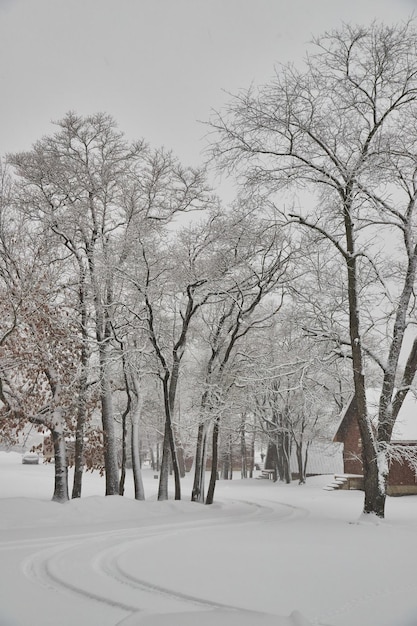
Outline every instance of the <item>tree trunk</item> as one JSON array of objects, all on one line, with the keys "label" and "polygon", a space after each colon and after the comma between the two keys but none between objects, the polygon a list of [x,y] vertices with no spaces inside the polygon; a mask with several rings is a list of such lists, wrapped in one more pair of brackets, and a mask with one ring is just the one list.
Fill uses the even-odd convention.
[{"label": "tree trunk", "polygon": [[364,472],[364,489],[365,493],[364,506],[364,513],[369,514],[374,514],[381,518],[384,518],[386,495],[385,490],[386,484],[380,485],[380,474],[376,458],[372,459],[368,464],[364,454],[363,458]]},{"label": "tree trunk", "polygon": [[385,487],[386,477],[380,475],[377,459],[377,451],[375,445],[375,438],[368,414],[367,409],[366,390],[360,325],[358,295],[357,268],[357,258],[355,254],[355,246],[350,208],[352,190],[350,186],[346,191],[346,201],[344,207],[344,219],[347,250],[349,254],[346,259],[349,309],[349,325],[355,395],[357,410],[357,416],[362,442],[362,454],[364,477],[364,488],[365,494],[363,511],[367,514],[374,514],[383,519],[385,512],[386,487]]},{"label": "tree trunk", "polygon": [[132,467],[134,484],[135,500],[145,500],[145,495],[142,478],[139,449],[139,422],[140,420],[139,407],[137,407],[132,416],[131,440],[132,462]]},{"label": "tree trunk", "polygon": [[168,386],[166,392],[164,389],[164,394],[167,393],[167,399],[169,406],[169,415],[170,429],[172,432],[172,437],[173,443],[171,452],[174,475],[176,475],[175,464],[177,464],[179,477],[185,477],[185,468],[184,453],[178,430],[172,420],[174,414],[175,404],[179,378],[179,367],[182,353],[176,352],[174,349],[174,360]]},{"label": "tree trunk", "polygon": [[103,431],[104,443],[104,455],[105,477],[105,495],[119,495],[119,483],[118,454],[112,403],[112,397],[109,379],[106,349],[102,347],[100,348],[101,364],[101,407]]},{"label": "tree trunk", "polygon": [[72,499],[81,497],[84,466],[84,443],[85,423],[86,419],[85,415],[85,411],[79,411],[77,417],[77,423],[75,437],[74,464],[74,472],[72,492]]},{"label": "tree trunk", "polygon": [[81,352],[80,359],[81,373],[79,383],[78,396],[77,419],[75,438],[74,465],[74,473],[72,493],[72,498],[77,498],[81,497],[84,466],[84,439],[87,417],[87,412],[86,408],[87,400],[88,363],[89,355],[89,340],[87,328],[87,320],[86,289],[87,291],[85,272],[81,260],[77,258],[79,265],[80,278],[79,291],[79,304],[80,314],[81,338]]},{"label": "tree trunk", "polygon": [[242,479],[246,479],[248,477],[247,458],[245,435],[243,431],[242,430],[241,437],[241,477]]},{"label": "tree trunk", "polygon": [[291,482],[290,460],[291,446],[291,441],[289,433],[285,430],[280,430],[277,435],[277,458],[278,468],[280,479],[288,484]]},{"label": "tree trunk", "polygon": [[220,417],[218,416],[215,420],[213,428],[212,441],[212,465],[209,484],[208,491],[205,503],[208,505],[213,503],[214,499],[214,493],[217,479],[218,467],[218,444],[220,425]]},{"label": "tree trunk", "polygon": [[184,449],[179,434],[178,430],[174,425],[174,434],[176,450],[177,458],[178,465],[180,478],[184,478],[186,474],[185,457]]},{"label": "tree trunk", "polygon": [[122,417],[122,445],[121,468],[119,484],[119,495],[124,496],[126,473],[127,449],[127,419],[128,411],[124,411]]},{"label": "tree trunk", "polygon": [[52,500],[58,502],[65,502],[69,500],[68,479],[68,473],[66,457],[65,439],[62,431],[53,429],[51,433],[54,451],[55,469],[54,491]]},{"label": "tree trunk", "polygon": [[255,463],[255,429],[254,429],[252,434],[251,447],[251,453],[250,458],[251,460],[249,472],[249,478],[253,478],[253,474]]},{"label": "tree trunk", "polygon": [[[131,412],[132,401],[127,369],[127,367],[123,343],[120,342],[122,353],[122,359],[125,388],[127,399],[126,406],[122,415],[122,449],[121,474],[119,484],[119,495],[124,495],[126,473],[127,451],[127,421],[128,417]],[[138,389],[139,385],[137,385]]]},{"label": "tree trunk", "polygon": [[[99,354],[100,388],[101,411],[104,445],[105,491],[105,495],[119,495],[119,487],[118,456],[112,400],[110,369],[110,358],[109,353],[112,330],[110,316],[112,301],[111,277],[107,278],[105,290],[105,306],[104,308],[97,278],[94,255],[94,249],[97,233],[89,244],[88,260],[93,291],[95,312],[95,331]],[[94,214],[93,198],[89,197],[92,205],[91,210]]]},{"label": "tree trunk", "polygon": [[291,440],[290,436],[287,431],[284,436],[284,447],[285,469],[285,482],[289,485],[291,482],[291,468],[290,464],[291,450]]},{"label": "tree trunk", "polygon": [[306,445],[305,449],[304,460],[304,469],[303,467],[304,475],[304,482],[306,482],[307,473],[308,461],[309,451],[310,443],[309,441]]},{"label": "tree trunk", "polygon": [[[125,377],[126,387],[129,391],[128,398],[129,400],[126,409],[126,414],[128,409],[131,413],[131,447],[132,467],[134,486],[135,499],[140,500],[145,500],[145,496],[142,478],[140,450],[140,438],[139,433],[142,402],[140,379],[134,372],[131,377],[133,392],[133,400],[130,391],[128,376]],[[151,450],[152,459],[153,457],[153,451]],[[130,410],[133,405],[133,411]]]},{"label": "tree trunk", "polygon": [[[191,500],[204,503],[205,493],[205,476],[206,468],[207,446],[208,436],[210,425],[206,416],[204,421],[200,423],[198,428],[196,449],[193,487],[192,491]],[[201,414],[204,416],[208,407],[208,393],[206,389],[203,394],[201,400]],[[208,366],[208,373],[205,380],[207,380],[211,371],[211,360]]]},{"label": "tree trunk", "polygon": [[230,460],[228,452],[224,452],[223,455],[223,459],[221,476],[223,480],[227,480],[229,479],[230,467],[229,462],[230,464]]},{"label": "tree trunk", "polygon": [[[157,460],[158,454],[158,452],[155,456],[155,452],[153,446],[149,444],[149,437],[148,439],[148,443],[150,455],[151,459],[150,459],[152,471],[159,471],[159,465]],[[158,444],[156,444],[156,445],[157,451],[158,449]]]},{"label": "tree trunk", "polygon": [[302,441],[295,441],[297,463],[299,479],[299,484],[305,484],[306,481],[305,468],[303,456],[303,445]]},{"label": "tree trunk", "polygon": [[274,470],[274,481],[277,481],[278,477],[282,481],[284,476],[283,471],[279,462],[278,448],[278,444],[270,439],[269,439],[268,443],[267,448],[264,467],[267,469]]},{"label": "tree trunk", "polygon": [[232,480],[233,478],[233,449],[232,440],[232,436],[230,433],[228,440],[228,448],[227,452],[228,460],[229,476],[228,474],[227,479]]},{"label": "tree trunk", "polygon": [[82,483],[84,468],[84,439],[87,416],[86,405],[87,379],[86,374],[82,374],[82,379],[80,382],[80,387],[78,403],[77,420],[75,436],[74,463],[74,472],[72,494],[72,498],[77,498],[81,497],[82,487]]},{"label": "tree trunk", "polygon": [[207,447],[207,438],[208,434],[206,424],[204,423],[200,423],[198,429],[195,459],[194,478],[191,499],[191,501],[204,503],[205,477],[206,453]]},{"label": "tree trunk", "polygon": [[169,435],[167,432],[168,424],[166,420],[165,425],[164,438],[162,448],[162,457],[160,465],[160,476],[158,490],[158,501],[168,500],[168,482],[169,472],[170,448]]},{"label": "tree trunk", "polygon": [[159,442],[157,442],[156,447],[156,470],[159,472],[161,468],[161,443]]},{"label": "tree trunk", "polygon": [[232,443],[232,438],[231,433],[227,433],[226,441],[221,448],[223,448],[222,455],[222,469],[221,476],[223,480],[228,480],[232,479],[233,471],[233,466]]},{"label": "tree trunk", "polygon": [[175,489],[174,500],[181,500],[181,486],[180,475],[176,451],[175,439],[172,425],[171,416],[170,389],[168,382],[168,376],[165,376],[163,383],[163,388],[165,415],[165,423],[164,436],[163,453],[161,467],[160,481],[158,495],[158,500],[168,499],[168,485],[169,463],[171,461],[174,475]]}]

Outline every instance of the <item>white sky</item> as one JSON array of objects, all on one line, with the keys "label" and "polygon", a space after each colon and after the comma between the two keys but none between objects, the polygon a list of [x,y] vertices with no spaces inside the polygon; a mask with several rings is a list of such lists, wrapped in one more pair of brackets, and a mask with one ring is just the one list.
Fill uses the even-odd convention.
[{"label": "white sky", "polygon": [[111,114],[129,139],[145,138],[155,147],[162,145],[172,149],[186,165],[199,165],[206,129],[198,120],[208,121],[211,109],[221,107],[228,97],[225,91],[232,92],[266,80],[271,76],[274,64],[301,58],[312,36],[341,25],[342,21],[365,24],[377,18],[387,23],[394,23],[409,18],[417,8],[416,0],[0,0],[0,82],[1,88],[0,155],[29,148],[34,141],[53,130],[50,121],[62,118],[69,109],[83,115],[103,111]]}]

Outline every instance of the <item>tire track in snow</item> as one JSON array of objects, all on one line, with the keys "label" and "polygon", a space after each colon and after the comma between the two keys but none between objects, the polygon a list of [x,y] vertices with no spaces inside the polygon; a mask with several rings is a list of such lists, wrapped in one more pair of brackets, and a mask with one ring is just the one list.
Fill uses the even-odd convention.
[{"label": "tire track in snow", "polygon": [[[25,559],[22,570],[26,577],[48,589],[73,595],[119,609],[129,614],[154,608],[156,594],[158,609],[162,612],[193,610],[197,605],[203,610],[217,608],[235,610],[239,607],[218,603],[151,583],[124,570],[119,561],[121,556],[132,549],[132,545],[154,540],[158,537],[174,536],[193,530],[198,531],[213,527],[257,523],[261,520],[266,521],[285,522],[309,514],[305,510],[286,504],[265,500],[254,502],[235,500],[234,504],[243,504],[246,508],[244,516],[241,509],[222,516],[205,519],[181,520],[162,524],[119,530],[102,531],[98,534],[87,533],[44,539],[48,546]],[[32,544],[38,546],[39,539]]]},{"label": "tire track in snow", "polygon": [[[310,515],[310,511],[308,509],[298,506],[266,499],[258,499],[257,503],[242,501],[241,502],[259,507],[259,516],[264,517],[264,521],[276,523],[285,523],[290,521],[292,522],[299,519],[304,519]],[[279,518],[270,519],[273,514],[277,513],[277,507],[281,507],[279,510]],[[266,516],[265,511],[268,510],[270,514]],[[282,513],[285,509],[285,514]],[[265,506],[267,502],[268,506]]]},{"label": "tire track in snow", "polygon": [[[154,531],[148,530],[139,537],[140,529],[132,529],[121,538],[119,531],[111,531],[99,537],[92,537],[78,541],[64,541],[59,545],[39,551],[24,560],[22,568],[24,575],[36,583],[50,590],[57,591],[95,601],[105,605],[121,609],[129,613],[142,610],[143,605],[155,605],[150,600],[143,597],[144,594],[138,594],[138,590],[121,583],[107,571],[100,567],[100,556],[108,551],[117,542],[128,550],[132,543],[138,543],[150,541],[161,535],[165,537],[170,532],[164,527]],[[171,534],[175,534],[175,530],[171,530]]]},{"label": "tire track in snow", "polygon": [[165,586],[158,585],[147,581],[125,570],[119,561],[128,551],[132,550],[132,543],[125,543],[101,552],[97,555],[96,564],[99,569],[118,582],[137,590],[143,591],[151,595],[152,601],[149,607],[141,606],[141,609],[153,608],[155,604],[154,599],[156,593],[158,596],[158,607],[161,607],[161,598],[169,599],[170,601],[174,600],[181,603],[181,607],[184,608],[184,602],[191,605],[211,609],[217,608],[222,609],[238,610],[239,607],[206,599],[193,595],[174,590]]},{"label": "tire track in snow", "polygon": [[112,607],[121,609],[129,613],[139,609],[136,603],[129,602],[123,597],[114,597],[103,580],[98,580],[91,575],[90,567],[91,547],[93,547],[93,555],[98,547],[89,542],[83,543],[72,543],[39,552],[26,559],[23,565],[23,571],[26,577],[50,590],[64,592],[71,595],[81,596],[86,599],[100,602]]}]

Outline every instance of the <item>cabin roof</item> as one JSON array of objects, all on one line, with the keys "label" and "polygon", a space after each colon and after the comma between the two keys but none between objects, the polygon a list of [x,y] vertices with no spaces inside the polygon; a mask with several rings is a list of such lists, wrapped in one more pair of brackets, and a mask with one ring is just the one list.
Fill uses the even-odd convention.
[{"label": "cabin roof", "polygon": [[[410,391],[405,398],[394,427],[391,441],[401,443],[417,443],[417,399],[414,393]],[[355,398],[353,393],[347,404],[341,412],[340,417],[333,440],[337,442],[343,442],[349,425],[356,413]],[[371,388],[366,391],[367,404],[371,419],[375,420],[378,412],[379,399],[381,390],[376,388]]]},{"label": "cabin roof", "polygon": [[333,439],[334,442],[344,442],[348,426],[355,413],[355,397],[352,393],[349,400],[341,411],[340,416]]},{"label": "cabin roof", "polygon": [[[310,445],[308,451],[307,474],[320,475],[343,473],[343,447],[340,443],[336,443],[327,441],[313,441]],[[291,451],[290,466],[292,473],[298,472],[298,466],[296,456],[295,446],[293,446]]]}]

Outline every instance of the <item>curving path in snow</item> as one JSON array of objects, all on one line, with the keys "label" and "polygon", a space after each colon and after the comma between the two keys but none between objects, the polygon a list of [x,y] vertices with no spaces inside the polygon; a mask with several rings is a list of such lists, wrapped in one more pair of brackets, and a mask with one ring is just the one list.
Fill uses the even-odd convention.
[{"label": "curving path in snow", "polygon": [[[61,505],[46,501],[22,499],[0,501],[4,506],[4,528],[0,542],[1,608],[10,617],[3,623],[24,624],[97,624],[101,625],[162,623],[166,617],[172,625],[185,624],[188,616],[194,624],[198,614],[199,623],[234,624],[254,623],[277,624],[277,616],[272,617],[228,601],[227,593],[213,594],[213,589],[219,581],[218,570],[222,563],[213,552],[218,538],[229,532],[236,542],[238,529],[248,528],[257,533],[260,524],[283,522],[307,515],[307,510],[285,504],[236,500],[207,507],[185,501],[152,502],[140,503],[124,498],[89,497]],[[190,586],[184,578],[184,569],[190,567],[187,573],[197,582],[201,565],[207,572],[203,585]],[[280,618],[279,624],[300,624],[305,622],[296,612],[290,619]],[[169,554],[173,546],[181,552],[178,556]],[[158,574],[163,569],[164,577]],[[222,556],[227,558],[227,550]]]},{"label": "curving path in snow", "polygon": [[[415,626],[417,622],[417,585],[414,574],[414,557],[416,546],[417,499],[396,499],[389,503],[388,521],[382,524],[357,523],[362,495],[354,492],[334,493],[323,491],[323,479],[314,479],[305,487],[279,485],[264,481],[219,482],[218,502],[209,508],[187,501],[152,502],[156,486],[152,476],[144,477],[150,501],[141,504],[129,498],[93,496],[103,487],[96,477],[86,477],[86,497],[60,505],[49,501],[45,496],[50,488],[48,468],[41,466],[23,474],[22,466],[3,466],[0,452],[0,626],[57,626],[258,626],[301,626],[325,624],[331,626]],[[2,481],[9,470],[14,477],[17,498],[2,498]],[[32,499],[21,496],[31,491]],[[187,479],[183,488],[187,499]]]},{"label": "curving path in snow", "polygon": [[[205,535],[215,528],[216,534],[227,528],[268,521],[281,521],[305,515],[303,510],[276,503],[272,506],[246,502],[237,502],[226,515],[210,515],[211,511],[204,508],[197,520],[174,519],[172,515],[169,523],[154,523],[150,526],[144,524],[139,528],[98,532],[73,537],[57,538],[52,547],[46,546],[22,560],[23,575],[34,583],[54,592],[67,594],[76,604],[81,599],[98,603],[107,608],[120,610],[126,613],[128,620],[122,618],[121,623],[140,623],[141,612],[152,613],[157,608],[158,614],[200,610],[226,609],[234,613],[240,609],[227,603],[210,600],[210,587],[199,594],[197,590],[192,594],[186,592],[174,574],[170,583],[163,585],[148,580],[149,563],[154,566],[153,580],[158,579],[158,569],[164,567],[164,553],[169,554],[169,545],[188,544],[192,533],[194,541],[203,542]],[[183,566],[179,558],[177,565],[180,572]],[[195,577],[201,564],[196,562]],[[167,508],[165,502],[157,505]],[[215,562],[213,576],[217,567]],[[190,505],[201,509],[199,505]]]}]

